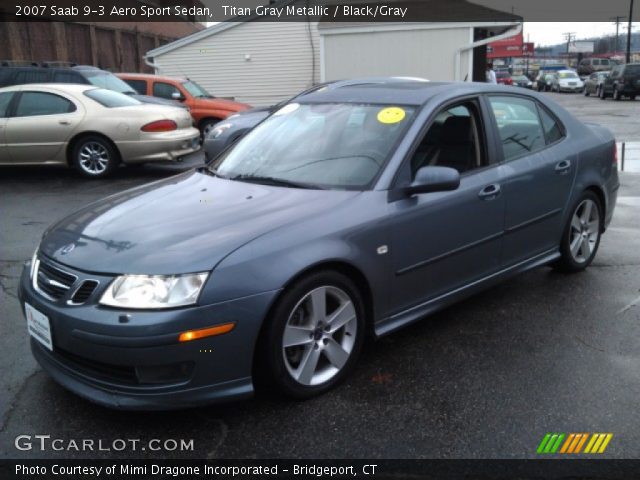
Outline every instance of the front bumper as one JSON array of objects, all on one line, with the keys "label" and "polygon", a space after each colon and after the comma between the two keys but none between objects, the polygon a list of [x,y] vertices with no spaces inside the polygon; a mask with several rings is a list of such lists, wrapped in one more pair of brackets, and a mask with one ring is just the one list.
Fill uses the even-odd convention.
[{"label": "front bumper", "polygon": [[[48,300],[35,291],[25,267],[20,282],[19,297],[23,311],[25,301],[48,317],[52,334],[53,352],[31,339],[32,354],[44,370],[62,386],[91,401],[108,407],[122,409],[175,409],[220,401],[247,398],[253,394],[252,373],[254,347],[264,318],[278,291],[269,292],[211,305],[155,311],[121,310],[97,305],[97,300],[108,283],[107,278],[84,305],[70,306],[64,298],[57,301]],[[227,334],[181,343],[176,341],[180,332],[235,321],[236,327]],[[78,272],[46,259],[49,263],[83,277],[83,272]]]},{"label": "front bumper", "polygon": [[584,87],[585,86],[559,86],[558,89],[561,92],[579,92],[583,91]]},{"label": "front bumper", "polygon": [[200,132],[194,128],[187,128],[174,131],[151,134],[144,134],[144,137],[136,141],[122,141],[116,143],[123,161],[125,164],[149,162],[154,161],[172,161],[199,150],[200,146]]}]

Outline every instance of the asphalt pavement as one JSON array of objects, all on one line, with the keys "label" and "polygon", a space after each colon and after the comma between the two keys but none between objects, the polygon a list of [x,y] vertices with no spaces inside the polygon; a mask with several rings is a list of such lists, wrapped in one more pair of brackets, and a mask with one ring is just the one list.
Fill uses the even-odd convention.
[{"label": "asphalt pavement", "polygon": [[[604,237],[594,264],[584,273],[564,276],[546,267],[521,275],[369,345],[355,371],[343,385],[321,397],[305,402],[288,401],[265,395],[247,401],[180,411],[147,413],[114,411],[87,402],[54,383],[37,365],[29,351],[25,323],[15,294],[22,265],[31,255],[45,228],[58,218],[97,198],[164,177],[202,162],[196,154],[182,164],[121,168],[111,180],[85,181],[69,170],[54,168],[7,168],[0,170],[0,366],[0,458],[140,458],[279,458],[535,458],[538,444],[546,432],[613,432],[606,458],[640,458],[640,254],[640,174],[624,173],[614,220]],[[17,435],[42,435],[65,439],[101,439],[109,446],[115,439],[194,439],[192,452],[88,451],[19,451],[13,446]],[[594,102],[604,106],[613,102],[568,95],[562,102]],[[613,130],[627,127],[613,116]],[[629,133],[629,140],[640,140]]]}]

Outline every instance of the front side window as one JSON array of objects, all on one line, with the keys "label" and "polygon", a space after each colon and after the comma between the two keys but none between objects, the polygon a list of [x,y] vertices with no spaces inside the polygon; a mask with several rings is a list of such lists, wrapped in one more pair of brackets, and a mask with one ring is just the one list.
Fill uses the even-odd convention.
[{"label": "front side window", "polygon": [[284,106],[245,136],[232,148],[218,158],[212,166],[218,175],[244,181],[284,183],[288,182],[293,186],[344,189],[365,189],[377,176],[413,118],[416,108],[409,106],[339,103],[305,104],[292,103]]},{"label": "front side window", "polygon": [[489,100],[497,123],[505,162],[537,151],[545,147],[546,143],[536,104],[533,100],[517,97],[506,97],[491,96]]},{"label": "front side window", "polygon": [[168,83],[162,82],[155,82],[153,85],[153,96],[168,99],[173,99],[172,95],[175,93],[182,95],[179,89],[173,85]]},{"label": "front side window", "polygon": [[16,111],[16,117],[63,114],[72,112],[76,110],[75,105],[70,101],[58,95],[45,92],[32,92],[26,91],[21,94]]},{"label": "front side window", "polygon": [[6,118],[8,113],[8,108],[14,94],[14,92],[2,92],[4,93],[0,93],[0,118]]},{"label": "front side window", "polygon": [[473,103],[465,103],[452,107],[448,107],[437,115],[421,141],[411,160],[412,179],[420,168],[428,166],[441,166],[453,168],[462,173],[481,167],[484,163],[480,139],[480,125],[477,110]]}]

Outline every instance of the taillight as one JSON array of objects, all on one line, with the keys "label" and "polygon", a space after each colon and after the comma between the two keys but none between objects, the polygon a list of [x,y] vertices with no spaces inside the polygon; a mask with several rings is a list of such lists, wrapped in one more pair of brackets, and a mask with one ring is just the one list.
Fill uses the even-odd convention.
[{"label": "taillight", "polygon": [[613,167],[617,168],[618,164],[618,158],[617,143],[614,142],[613,161],[612,163]]},{"label": "taillight", "polygon": [[172,131],[177,129],[177,124],[172,120],[159,120],[146,124],[140,129],[145,132],[161,132]]}]

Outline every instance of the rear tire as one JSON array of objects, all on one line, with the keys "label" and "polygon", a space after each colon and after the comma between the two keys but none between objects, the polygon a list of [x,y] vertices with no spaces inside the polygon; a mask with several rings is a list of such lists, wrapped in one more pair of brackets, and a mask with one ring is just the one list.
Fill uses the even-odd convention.
[{"label": "rear tire", "polygon": [[256,367],[259,383],[266,387],[276,386],[283,395],[297,399],[306,399],[322,394],[340,383],[352,370],[362,349],[365,335],[365,310],[362,297],[356,286],[347,276],[334,271],[326,270],[314,273],[302,278],[286,290],[278,301],[258,341],[256,356]]},{"label": "rear tire", "polygon": [[587,268],[592,262],[597,252],[600,242],[604,218],[603,208],[597,195],[590,191],[585,191],[575,203],[571,210],[571,214],[564,229],[560,245],[561,258],[553,265],[557,270],[568,273],[578,272]]},{"label": "rear tire", "polygon": [[118,151],[106,138],[96,135],[87,135],[75,141],[71,153],[71,164],[78,170],[80,174],[87,178],[98,179],[107,177],[114,171],[120,160]]}]

